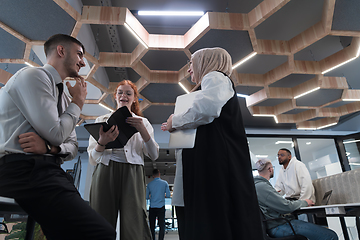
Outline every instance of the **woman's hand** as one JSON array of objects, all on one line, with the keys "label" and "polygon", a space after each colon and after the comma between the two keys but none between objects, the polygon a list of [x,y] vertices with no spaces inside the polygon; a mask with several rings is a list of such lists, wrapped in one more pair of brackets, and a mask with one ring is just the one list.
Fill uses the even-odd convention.
[{"label": "woman's hand", "polygon": [[128,117],[126,120],[127,123],[131,125],[131,126],[136,128],[139,132],[143,129],[146,129],[142,119],[137,117]]},{"label": "woman's hand", "polygon": [[131,125],[130,126],[134,127],[138,130],[142,137],[145,142],[149,141],[151,137],[150,136],[143,122],[142,118],[136,117],[128,117],[126,120],[127,123]]},{"label": "woman's hand", "polygon": [[100,127],[99,134],[99,138],[98,143],[102,145],[104,145],[108,144],[108,143],[113,141],[118,137],[119,133],[118,127],[115,125],[114,125],[106,132],[103,131],[103,126]]},{"label": "woman's hand", "polygon": [[175,131],[175,128],[172,128],[172,120],[173,114],[168,117],[170,118],[168,118],[166,123],[162,123],[161,130],[166,131],[172,132]]}]

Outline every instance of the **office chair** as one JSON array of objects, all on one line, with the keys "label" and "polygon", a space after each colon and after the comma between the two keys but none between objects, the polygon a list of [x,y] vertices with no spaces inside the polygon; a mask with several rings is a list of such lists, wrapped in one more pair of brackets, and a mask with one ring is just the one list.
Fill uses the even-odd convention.
[{"label": "office chair", "polygon": [[[264,240],[302,240],[307,240],[307,238],[301,235],[296,234],[292,225],[288,219],[284,218],[266,219],[265,218],[261,210],[260,209],[261,215],[262,225],[262,229]],[[266,226],[268,221],[273,221],[276,220],[283,220],[287,222],[291,228],[294,234],[290,236],[277,238],[271,237],[267,234],[267,231]]]},{"label": "office chair", "polygon": [[0,234],[8,234],[9,232],[7,226],[4,222],[0,222],[0,225],[3,225],[4,227],[4,229],[0,230]]}]

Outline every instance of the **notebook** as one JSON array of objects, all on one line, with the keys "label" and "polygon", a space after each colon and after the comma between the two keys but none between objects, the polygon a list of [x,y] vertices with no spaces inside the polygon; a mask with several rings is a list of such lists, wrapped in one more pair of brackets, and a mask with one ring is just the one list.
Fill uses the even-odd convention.
[{"label": "notebook", "polygon": [[[169,144],[169,148],[193,148],[195,143],[196,131],[196,129],[186,129],[184,130],[176,130],[170,134]],[[177,97],[175,105],[174,114],[177,114],[183,112],[191,107],[197,94],[199,94],[199,92],[198,91],[187,94],[181,95]]]},{"label": "notebook", "polygon": [[332,192],[332,190],[326,192],[325,193],[322,200],[321,205],[327,205],[331,196]]},{"label": "notebook", "polygon": [[87,131],[93,136],[97,142],[99,138],[99,131],[101,126],[103,126],[103,131],[107,131],[114,125],[118,125],[119,134],[117,138],[113,141],[108,143],[105,148],[108,149],[119,148],[123,148],[127,142],[134,134],[138,132],[136,128],[131,126],[126,123],[126,117],[132,117],[130,112],[126,106],[125,106],[116,110],[110,117],[107,122],[94,123],[90,124],[85,124],[84,126]]}]

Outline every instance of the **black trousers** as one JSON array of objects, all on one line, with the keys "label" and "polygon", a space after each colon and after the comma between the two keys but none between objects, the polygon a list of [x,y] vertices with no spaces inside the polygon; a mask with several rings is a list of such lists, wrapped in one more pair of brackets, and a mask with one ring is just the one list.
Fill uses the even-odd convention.
[{"label": "black trousers", "polygon": [[155,240],[155,227],[156,217],[158,217],[158,224],[160,229],[159,232],[159,240],[163,240],[164,239],[165,231],[165,206],[161,207],[163,208],[149,208],[149,218],[150,228],[153,240]]},{"label": "black trousers", "polygon": [[184,207],[176,206],[175,207],[176,215],[177,219],[178,229],[179,240],[185,240],[185,211]]},{"label": "black trousers", "polygon": [[17,203],[37,222],[41,225],[42,229],[48,240],[95,239],[93,240],[107,239],[105,240],[115,239],[116,235],[115,229],[100,215],[95,212],[81,197],[72,182],[72,177],[61,169],[61,167],[54,162],[26,157],[24,159],[11,162],[11,155],[7,157],[8,162],[0,165],[0,196],[14,198]]}]

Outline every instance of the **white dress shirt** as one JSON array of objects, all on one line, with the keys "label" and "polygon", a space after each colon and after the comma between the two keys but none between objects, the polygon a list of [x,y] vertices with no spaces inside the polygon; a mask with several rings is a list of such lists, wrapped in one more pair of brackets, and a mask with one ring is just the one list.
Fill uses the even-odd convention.
[{"label": "white dress shirt", "polygon": [[62,82],[60,75],[51,65],[47,64],[42,67],[37,68],[31,67],[26,67],[20,70],[11,77],[3,88],[0,89],[0,157],[10,153],[24,153],[18,141],[21,133],[34,132],[43,138],[47,140],[54,146],[59,146],[61,149],[61,154],[69,154],[65,160],[73,159],[77,153],[78,147],[75,130],[74,130],[80,114],[80,108],[75,103],[70,103],[70,99],[64,93],[62,100],[63,106],[67,107],[64,113],[59,117],[57,108],[58,92],[57,84]]},{"label": "white dress shirt", "polygon": [[315,191],[312,182],[310,174],[305,164],[293,157],[290,161],[286,169],[285,170],[283,165],[280,170],[279,175],[277,181],[275,185],[275,189],[282,195],[286,197],[294,198],[302,200],[309,199],[315,202]]},{"label": "white dress shirt", "polygon": [[[144,154],[153,160],[157,159],[159,155],[159,147],[154,138],[154,132],[153,128],[150,123],[147,119],[136,115],[132,113],[133,117],[138,117],[143,119],[143,122],[150,136],[150,140],[145,143],[139,132],[135,133],[128,141],[124,147],[125,156],[128,163],[140,165],[144,165]],[[90,164],[95,165],[99,163],[102,163],[108,166],[111,158],[117,151],[117,149],[105,149],[102,153],[95,150],[97,143],[95,139],[90,135],[89,142],[88,150],[89,160]],[[111,113],[98,117],[95,122],[104,122],[108,120],[111,115]]]},{"label": "white dress shirt", "polygon": [[233,96],[234,92],[232,85],[231,80],[222,73],[220,72],[214,71],[205,75],[202,80],[201,85],[201,92],[196,97],[192,106],[187,110],[185,112],[173,115],[172,122],[172,127],[178,129],[182,129],[197,128],[198,126],[207,124],[212,122],[216,118],[220,116],[221,110],[228,100]]},{"label": "white dress shirt", "polygon": [[[222,108],[227,102],[234,95],[234,91],[232,85],[231,80],[222,73],[216,71],[212,71],[204,76],[201,83],[201,89],[194,102],[193,106],[184,112],[179,114],[173,115],[172,122],[172,127],[178,129],[196,128],[201,125],[209,124],[216,118],[220,116]],[[176,158],[176,172],[174,181],[174,185],[172,201],[172,205],[177,206],[184,206],[183,193],[182,164],[182,149],[177,149],[175,154]]]}]

